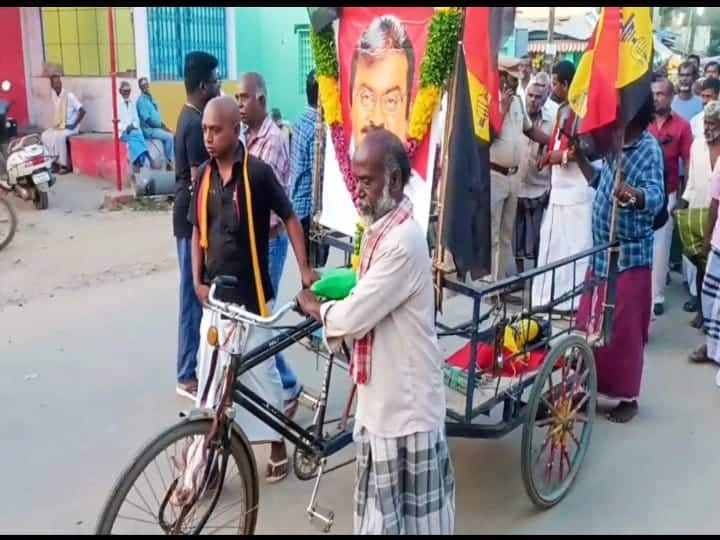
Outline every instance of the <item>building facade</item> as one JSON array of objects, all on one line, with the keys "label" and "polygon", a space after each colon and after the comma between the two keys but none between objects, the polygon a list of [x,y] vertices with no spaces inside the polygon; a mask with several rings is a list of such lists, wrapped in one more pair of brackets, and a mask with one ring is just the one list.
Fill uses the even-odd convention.
[{"label": "building facade", "polygon": [[[306,8],[166,7],[114,7],[113,11],[117,73],[118,81],[128,80],[137,96],[137,79],[144,76],[151,80],[151,89],[166,123],[172,127],[186,98],[182,78],[184,56],[195,49],[213,53],[218,58],[224,93],[233,95],[238,74],[247,71],[259,71],[267,81],[269,107],[280,109],[286,119],[293,122],[305,105],[304,78],[312,66],[309,40],[309,24]],[[63,74],[64,86],[75,93],[88,111],[82,131],[112,132],[108,9],[107,7],[53,7],[0,7],[0,30],[9,42],[0,61],[3,71],[13,78],[13,114],[21,122],[44,126],[51,118],[49,75],[57,71]]]}]

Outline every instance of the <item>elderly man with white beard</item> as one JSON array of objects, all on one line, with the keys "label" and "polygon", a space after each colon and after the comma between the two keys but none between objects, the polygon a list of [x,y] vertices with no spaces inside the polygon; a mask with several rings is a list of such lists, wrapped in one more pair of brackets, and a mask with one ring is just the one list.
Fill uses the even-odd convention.
[{"label": "elderly man with white beard", "polygon": [[356,534],[452,534],[454,526],[455,498],[454,476],[446,439],[444,424],[446,409],[441,357],[434,325],[434,297],[430,256],[422,229],[412,216],[412,205],[402,191],[412,172],[409,159],[399,138],[387,130],[373,130],[364,137],[353,157],[352,172],[356,179],[359,211],[365,222],[365,231],[361,246],[358,282],[351,294],[343,300],[321,304],[311,291],[304,290],[297,296],[301,310],[323,323],[327,347],[335,350],[345,338],[353,341],[350,371],[358,396],[354,434],[357,450],[357,468],[354,529]]}]

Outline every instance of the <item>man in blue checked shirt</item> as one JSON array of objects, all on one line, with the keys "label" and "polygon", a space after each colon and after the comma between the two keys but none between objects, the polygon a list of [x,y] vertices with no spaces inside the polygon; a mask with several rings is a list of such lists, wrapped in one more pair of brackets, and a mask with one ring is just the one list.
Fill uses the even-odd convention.
[{"label": "man in blue checked shirt", "polygon": [[295,213],[300,220],[304,231],[308,261],[314,261],[314,266],[320,267],[325,265],[328,254],[327,246],[320,246],[310,241],[309,234],[312,217],[312,186],[314,166],[318,95],[318,85],[314,70],[307,74],[306,86],[307,107],[294,124],[291,146],[290,163],[291,168],[290,181],[290,191]]},{"label": "man in blue checked shirt", "polygon": [[[598,394],[620,402],[607,416],[610,421],[621,423],[629,421],[637,414],[645,348],[648,338],[652,301],[651,275],[653,262],[654,220],[663,207],[665,199],[663,175],[664,163],[662,150],[658,142],[647,130],[654,114],[653,97],[649,93],[641,108],[625,130],[622,152],[622,177],[618,188],[614,187],[616,162],[604,160],[600,168],[594,168],[578,150],[576,155],[583,174],[596,190],[592,217],[593,241],[596,246],[609,242],[613,203],[614,198],[618,200],[616,237],[620,245],[611,341],[604,346],[595,349],[598,385]],[[582,295],[578,315],[578,327],[596,331],[605,296],[603,283],[595,291],[589,290]],[[608,252],[604,251],[593,257],[588,274],[601,277],[608,275]]]},{"label": "man in blue checked shirt", "polygon": [[141,91],[141,95],[137,101],[137,111],[140,121],[141,129],[146,140],[155,139],[161,141],[167,162],[167,171],[173,170],[174,154],[174,136],[170,129],[162,122],[160,112],[154,99],[150,92],[148,79],[143,77],[138,80],[138,84]]}]

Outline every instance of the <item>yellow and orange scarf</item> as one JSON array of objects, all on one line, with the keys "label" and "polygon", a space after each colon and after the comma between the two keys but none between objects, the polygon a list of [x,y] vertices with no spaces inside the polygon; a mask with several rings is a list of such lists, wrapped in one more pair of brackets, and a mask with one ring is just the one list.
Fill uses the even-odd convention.
[{"label": "yellow and orange scarf", "polygon": [[[244,149],[243,166],[243,181],[245,194],[249,240],[255,285],[260,313],[264,317],[268,317],[268,312],[259,264],[255,235],[253,216],[252,199],[248,169],[248,152]],[[198,226],[200,234],[200,246],[205,252],[208,248],[208,202],[211,180],[211,164],[209,163],[205,168],[202,178],[198,187],[197,208]],[[237,186],[233,198],[238,219],[240,215]]]}]

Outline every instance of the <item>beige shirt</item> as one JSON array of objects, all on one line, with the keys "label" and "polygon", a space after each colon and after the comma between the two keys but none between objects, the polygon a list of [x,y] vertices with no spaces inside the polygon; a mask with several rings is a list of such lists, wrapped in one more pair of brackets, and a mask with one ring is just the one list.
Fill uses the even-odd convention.
[{"label": "beige shirt", "polygon": [[[549,190],[550,186],[550,167],[546,166],[539,170],[537,167],[537,161],[540,156],[540,144],[530,139],[523,133],[522,138],[523,143],[522,150],[522,156],[518,174],[520,181],[518,196],[522,198],[536,198],[541,196]],[[534,122],[543,132],[550,136],[553,124],[554,117],[550,109],[544,106],[541,110],[540,115]]]},{"label": "beige shirt", "polygon": [[[709,149],[704,137],[694,140],[691,146],[687,177],[687,184],[682,196],[690,208],[708,208],[711,202],[710,187],[710,181],[712,173],[712,168],[710,162],[710,154]],[[717,168],[720,163],[720,157],[715,165]]]},{"label": "beige shirt", "polygon": [[[434,294],[430,259],[424,235],[418,223],[411,218],[390,230],[377,246],[369,270],[360,280],[349,297],[341,301],[324,303],[321,308],[327,344],[336,351],[342,338],[360,339],[373,328],[374,336],[369,382],[357,387],[356,429],[362,425],[373,435],[388,438],[396,438],[415,433],[431,431],[441,428],[444,424],[446,412],[446,401],[442,368],[443,361],[436,334],[434,320]],[[373,228],[381,226],[386,217],[373,224]]]},{"label": "beige shirt", "polygon": [[510,168],[519,166],[521,159],[521,150],[524,145],[523,134],[532,127],[531,122],[526,113],[524,105],[519,97],[515,96],[506,115],[504,117],[500,133],[496,135],[490,147],[490,158],[491,162],[501,166]]}]

